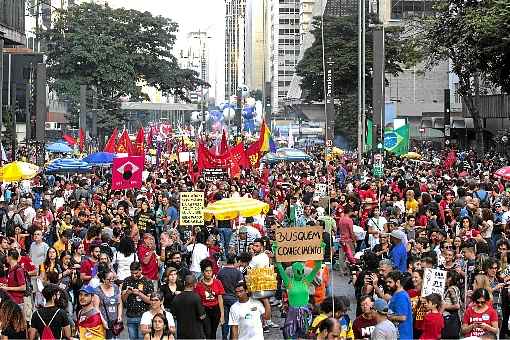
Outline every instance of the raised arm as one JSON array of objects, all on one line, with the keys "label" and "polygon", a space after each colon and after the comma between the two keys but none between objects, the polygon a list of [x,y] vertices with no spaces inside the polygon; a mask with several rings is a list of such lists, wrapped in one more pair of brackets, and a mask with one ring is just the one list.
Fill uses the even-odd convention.
[{"label": "raised arm", "polygon": [[272,251],[275,257],[275,265],[279,273],[286,288],[288,287],[289,279],[281,263],[276,261],[276,256],[278,248],[277,242],[273,242],[272,247]]}]

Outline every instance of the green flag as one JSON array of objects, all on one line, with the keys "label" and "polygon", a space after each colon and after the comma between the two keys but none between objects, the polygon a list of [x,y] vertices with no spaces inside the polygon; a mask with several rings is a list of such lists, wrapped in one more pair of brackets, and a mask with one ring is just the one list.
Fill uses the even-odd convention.
[{"label": "green flag", "polygon": [[372,149],[372,143],[373,139],[372,138],[373,128],[373,124],[372,120],[368,119],[366,121],[366,134],[364,137],[365,141],[364,148],[364,152],[366,152]]},{"label": "green flag", "polygon": [[409,125],[407,124],[402,126],[397,129],[385,131],[384,138],[384,148],[388,151],[398,155],[403,155],[407,153],[409,149]]}]

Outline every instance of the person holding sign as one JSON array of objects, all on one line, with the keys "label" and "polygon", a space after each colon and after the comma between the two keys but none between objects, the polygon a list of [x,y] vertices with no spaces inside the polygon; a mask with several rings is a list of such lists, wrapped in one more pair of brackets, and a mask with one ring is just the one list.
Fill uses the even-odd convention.
[{"label": "person holding sign", "polygon": [[[312,313],[308,305],[309,296],[308,287],[311,284],[322,265],[322,260],[316,260],[315,265],[312,270],[308,275],[304,275],[304,262],[294,262],[292,265],[292,277],[289,277],[280,262],[276,262],[276,267],[281,277],[288,294],[289,308],[283,329],[283,334],[286,339],[301,338],[305,338],[312,319]],[[272,246],[273,254],[278,254],[278,243],[274,242]],[[324,252],[325,244],[321,242],[322,251]]]}]

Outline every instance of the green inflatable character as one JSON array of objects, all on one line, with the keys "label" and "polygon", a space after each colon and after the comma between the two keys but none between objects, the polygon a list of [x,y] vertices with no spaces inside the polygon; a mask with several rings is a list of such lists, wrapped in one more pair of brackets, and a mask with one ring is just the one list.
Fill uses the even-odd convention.
[{"label": "green inflatable character", "polygon": [[[311,272],[305,276],[305,266],[303,262],[294,262],[292,265],[292,277],[288,276],[285,270],[280,262],[276,262],[276,267],[281,277],[287,292],[289,304],[287,315],[283,329],[283,334],[285,339],[289,339],[306,338],[308,329],[312,321],[312,312],[309,306],[309,286],[314,279],[317,273],[321,268],[322,264],[322,260],[317,260]],[[278,247],[277,243],[273,242],[272,246],[273,254],[277,253]],[[322,243],[323,253],[326,244]]]}]

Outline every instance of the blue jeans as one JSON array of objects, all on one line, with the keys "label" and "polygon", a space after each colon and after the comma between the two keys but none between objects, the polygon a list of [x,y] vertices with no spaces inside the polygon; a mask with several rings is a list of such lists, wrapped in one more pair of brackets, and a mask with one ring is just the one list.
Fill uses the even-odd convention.
[{"label": "blue jeans", "polygon": [[218,231],[220,238],[221,243],[223,247],[224,253],[225,256],[227,254],[229,249],[228,249],[230,241],[232,237],[233,232],[231,228],[218,228]]},{"label": "blue jeans", "polygon": [[129,337],[130,340],[139,340],[143,339],[143,337],[140,331],[140,325],[141,317],[128,317],[126,318],[127,322],[127,325]]},{"label": "blue jeans", "polygon": [[231,306],[236,302],[237,302],[237,298],[225,295],[223,296],[224,302],[223,300],[224,308],[224,314],[225,322],[222,326],[222,340],[226,340],[230,339],[229,334],[230,330],[229,321],[229,315]]}]

